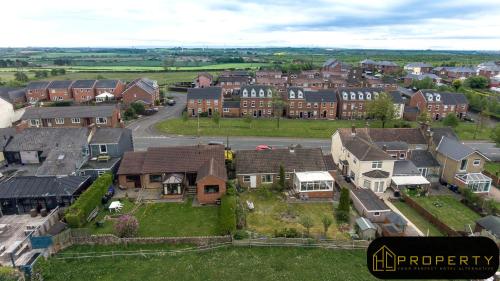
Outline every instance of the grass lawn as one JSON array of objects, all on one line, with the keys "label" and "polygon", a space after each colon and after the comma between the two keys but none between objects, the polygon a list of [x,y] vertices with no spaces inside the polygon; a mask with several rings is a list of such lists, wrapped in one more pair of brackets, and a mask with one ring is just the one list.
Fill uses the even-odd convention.
[{"label": "grass lawn", "polygon": [[411,207],[405,203],[400,201],[394,201],[396,202],[392,202],[404,215],[422,231],[426,236],[427,233],[427,229],[429,232],[429,236],[443,236],[443,234],[432,224]]},{"label": "grass lawn", "polygon": [[[472,210],[460,202],[454,197],[450,195],[434,195],[436,196],[422,197],[412,197],[416,202],[443,222],[453,229],[459,231],[464,231],[469,224],[473,229],[476,220],[480,218],[480,216]],[[434,205],[439,203],[439,206]]]},{"label": "grass lawn", "polygon": [[[139,207],[135,214],[139,222],[139,236],[146,237],[173,236],[195,236],[218,235],[217,229],[218,217],[218,207],[214,206],[192,207],[192,200],[188,200],[183,203],[148,203]],[[96,234],[113,233],[113,222],[108,219],[102,227],[96,227],[94,221],[86,226],[90,228],[92,233]],[[126,213],[133,208],[133,203],[123,199],[124,207],[121,213]],[[110,215],[109,211],[103,210],[97,217],[97,221],[101,220],[106,215]]]},{"label": "grass lawn", "polygon": [[[41,270],[44,280],[49,281],[70,280],[74,281],[99,280],[223,280],[258,280],[262,281],[273,280],[377,280],[368,272],[366,264],[366,255],[364,250],[335,250],[296,248],[229,247],[209,251],[182,253],[173,255],[155,256],[132,256],[109,258],[69,260],[51,259],[47,261],[40,260],[36,267]],[[79,247],[79,253],[85,252],[85,247]],[[95,251],[95,247],[89,247],[88,251]]]},{"label": "grass lawn", "polygon": [[[476,130],[476,123],[466,122],[460,122],[458,126],[454,129],[455,132],[461,140],[475,140],[473,139],[482,140],[490,140],[491,136],[492,128],[491,128],[487,126],[486,125],[481,128],[478,128],[477,135],[476,133],[476,138],[474,138],[474,133]],[[442,122],[435,122],[431,125],[434,127],[442,127],[444,126]]]},{"label": "grass lawn", "polygon": [[295,228],[300,232],[304,231],[304,227],[299,224],[300,217],[307,215],[313,219],[314,224],[309,233],[314,236],[319,236],[323,235],[323,228],[321,220],[323,216],[329,216],[333,221],[327,234],[328,238],[344,239],[348,238],[348,234],[339,231],[333,213],[334,209],[332,203],[286,203],[278,194],[272,193],[266,195],[262,192],[257,191],[253,192],[246,192],[240,195],[240,199],[244,202],[247,200],[253,201],[255,205],[255,210],[247,214],[247,228],[252,231],[272,236],[275,230],[280,230],[284,228]]},{"label": "grass lawn", "polygon": [[495,173],[500,171],[500,162],[486,162],[484,168],[485,170],[494,175],[495,175]]}]

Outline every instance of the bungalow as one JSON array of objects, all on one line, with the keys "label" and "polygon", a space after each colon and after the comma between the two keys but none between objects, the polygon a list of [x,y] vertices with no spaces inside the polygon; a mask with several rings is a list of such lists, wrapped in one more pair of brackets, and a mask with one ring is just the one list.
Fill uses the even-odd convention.
[{"label": "bungalow", "polygon": [[47,88],[49,93],[49,97],[51,101],[65,101],[72,100],[73,98],[72,89],[72,85],[74,81],[68,80],[55,80],[50,83]]},{"label": "bungalow", "polygon": [[124,91],[125,85],[122,81],[118,80],[99,80],[94,84],[96,96],[105,93],[109,93],[115,96],[116,97],[120,97],[123,91]]},{"label": "bungalow", "polygon": [[128,84],[126,89],[121,94],[122,99],[125,104],[130,104],[134,102],[141,102],[148,105],[152,106],[155,102],[160,100],[159,87],[157,81],[145,78],[139,78]]},{"label": "bungalow", "polygon": [[65,207],[70,206],[83,191],[91,185],[91,178],[79,176],[57,177],[52,176],[48,177],[20,176],[10,178],[0,184],[0,197],[1,215],[23,214],[28,213],[33,209],[45,209],[49,211],[57,207]]},{"label": "bungalow", "polygon": [[203,88],[212,86],[213,80],[213,75],[209,73],[205,72],[202,72],[201,74],[200,72],[194,80],[194,84],[195,88]]},{"label": "bungalow", "polygon": [[101,106],[76,106],[54,107],[28,107],[20,120],[27,122],[29,127],[86,127],[92,124],[95,124],[99,127],[117,127],[120,123],[120,111],[118,107],[113,105],[105,105]]},{"label": "bungalow", "polygon": [[179,200],[183,198],[185,194],[196,194],[196,198],[200,204],[209,204],[216,203],[226,191],[226,184],[227,178],[224,155],[224,147],[221,145],[198,145],[196,146],[160,147],[155,148],[151,147],[143,152],[125,152],[117,174],[120,187],[125,189],[134,188],[156,189],[161,191],[162,197],[168,199],[175,199]]},{"label": "bungalow", "polygon": [[190,116],[197,116],[203,113],[210,117],[215,112],[222,112],[222,102],[223,104],[222,87],[209,87],[207,88],[192,88],[188,89],[187,98],[187,111]]},{"label": "bungalow", "polygon": [[75,101],[76,102],[81,103],[90,101],[95,99],[95,85],[97,81],[95,80],[76,80],[72,85],[73,97]]},{"label": "bungalow", "polygon": [[35,81],[29,83],[26,88],[26,98],[28,102],[35,102],[47,100],[49,99],[48,91],[48,87],[50,83],[50,81]]}]

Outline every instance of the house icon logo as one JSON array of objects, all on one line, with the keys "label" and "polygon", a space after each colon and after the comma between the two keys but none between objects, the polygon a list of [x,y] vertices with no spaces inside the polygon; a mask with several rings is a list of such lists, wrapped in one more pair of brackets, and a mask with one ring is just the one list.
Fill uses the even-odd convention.
[{"label": "house icon logo", "polygon": [[382,245],[372,256],[373,261],[372,264],[372,270],[375,271],[396,271],[396,259],[397,257],[395,253],[387,247],[388,246]]}]

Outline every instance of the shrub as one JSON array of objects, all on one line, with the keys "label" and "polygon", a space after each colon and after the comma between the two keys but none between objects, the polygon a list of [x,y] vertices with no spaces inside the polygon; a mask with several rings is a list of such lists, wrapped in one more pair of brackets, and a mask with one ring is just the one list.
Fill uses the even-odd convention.
[{"label": "shrub", "polygon": [[73,205],[68,208],[65,214],[66,221],[71,227],[75,228],[82,227],[86,222],[86,220],[89,215],[96,207],[100,205],[102,197],[106,194],[108,188],[112,183],[112,176],[110,173],[106,173],[97,178],[91,186],[87,190],[83,192]]},{"label": "shrub", "polygon": [[448,114],[443,120],[443,124],[447,126],[449,126],[454,128],[459,125],[459,120],[457,116],[455,114],[451,113],[452,114]]},{"label": "shrub", "polygon": [[306,235],[309,236],[310,230],[314,225],[314,223],[311,217],[307,216],[302,216],[300,219],[299,223],[306,229]]},{"label": "shrub", "polygon": [[274,237],[279,237],[294,238],[298,238],[300,237],[300,233],[294,228],[282,228],[284,229],[274,231]]},{"label": "shrub", "polygon": [[243,229],[245,226],[246,228],[246,220],[247,212],[242,202],[238,199],[237,201],[236,216],[236,223],[237,229]]},{"label": "shrub", "polygon": [[134,237],[136,236],[138,231],[139,225],[138,221],[134,216],[126,214],[119,217],[117,221],[115,222],[114,227],[115,234],[119,237]]},{"label": "shrub", "polygon": [[219,231],[221,235],[232,234],[236,229],[236,196],[226,194],[222,196],[221,205],[219,209]]},{"label": "shrub", "polygon": [[249,233],[248,235],[247,231],[243,230],[236,230],[233,236],[235,240],[240,240],[249,238]]},{"label": "shrub", "polygon": [[347,222],[349,218],[350,205],[350,197],[349,190],[346,188],[342,188],[341,191],[340,197],[339,204],[337,208],[337,219],[342,222]]},{"label": "shrub", "polygon": [[10,267],[6,267],[0,266],[0,280],[5,281],[14,281],[23,280],[25,280],[20,278],[22,278],[22,274],[18,271],[15,269]]},{"label": "shrub", "polygon": [[51,104],[51,106],[58,107],[71,106],[72,104],[72,102],[70,101],[57,101],[59,102],[55,102]]},{"label": "shrub", "polygon": [[336,216],[338,221],[343,222],[348,222],[349,218],[349,212],[337,210]]},{"label": "shrub", "polygon": [[130,108],[132,108],[136,114],[140,114],[140,115],[144,114],[145,110],[144,104],[143,104],[139,102],[135,102],[130,105]]},{"label": "shrub", "polygon": [[133,108],[129,108],[125,110],[124,115],[125,119],[128,120],[135,119],[137,117],[135,111],[134,112]]},{"label": "shrub", "polygon": [[203,112],[198,115],[201,117],[208,117],[208,113],[207,112]]},{"label": "shrub", "polygon": [[229,195],[236,195],[236,189],[233,182],[231,181],[227,181],[226,186],[226,194]]}]

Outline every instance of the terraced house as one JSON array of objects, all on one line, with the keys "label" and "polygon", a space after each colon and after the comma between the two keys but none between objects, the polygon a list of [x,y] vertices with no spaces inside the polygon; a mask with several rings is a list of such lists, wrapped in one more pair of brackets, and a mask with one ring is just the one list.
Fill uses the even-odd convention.
[{"label": "terraced house", "polygon": [[410,99],[409,106],[418,108],[420,112],[427,111],[432,119],[439,120],[445,117],[449,114],[454,114],[462,120],[467,114],[468,106],[468,102],[464,94],[456,93],[438,92],[434,90],[418,90]]},{"label": "terraced house", "polygon": [[73,99],[72,88],[73,81],[69,80],[57,80],[50,82],[50,83],[47,88],[48,88],[49,96],[51,101],[66,101],[71,100]]},{"label": "terraced house", "polygon": [[249,85],[241,88],[240,102],[241,110],[241,115],[248,115],[254,117],[272,117],[274,113],[273,106],[273,90],[270,86],[256,85]]},{"label": "terraced house", "polygon": [[97,81],[98,80],[75,80],[72,86],[73,97],[75,101],[75,102],[80,103],[87,102],[95,99],[95,85]]},{"label": "terraced house", "polygon": [[48,87],[50,83],[49,81],[34,81],[36,82],[31,82],[27,85],[26,90],[26,98],[28,102],[34,102],[47,100],[49,99],[48,88]]},{"label": "terraced house", "polygon": [[125,85],[122,81],[118,80],[98,80],[94,86],[96,95],[99,95],[104,93],[108,93],[113,95],[117,98],[120,97],[125,87]]},{"label": "terraced house", "polygon": [[336,119],[337,115],[337,99],[336,92],[332,90],[306,91],[302,88],[292,87],[288,89],[287,96],[287,116],[291,118],[329,119]]},{"label": "terraced house", "polygon": [[366,103],[371,100],[377,98],[380,93],[385,91],[381,88],[345,88],[337,90],[338,100],[338,117],[342,119],[358,119],[366,117]]},{"label": "terraced house", "polygon": [[223,89],[220,87],[207,87],[205,88],[192,88],[188,89],[187,98],[187,111],[190,116],[197,116],[201,114],[205,114],[208,116],[212,116],[216,112],[222,112],[223,95],[222,93]]}]

